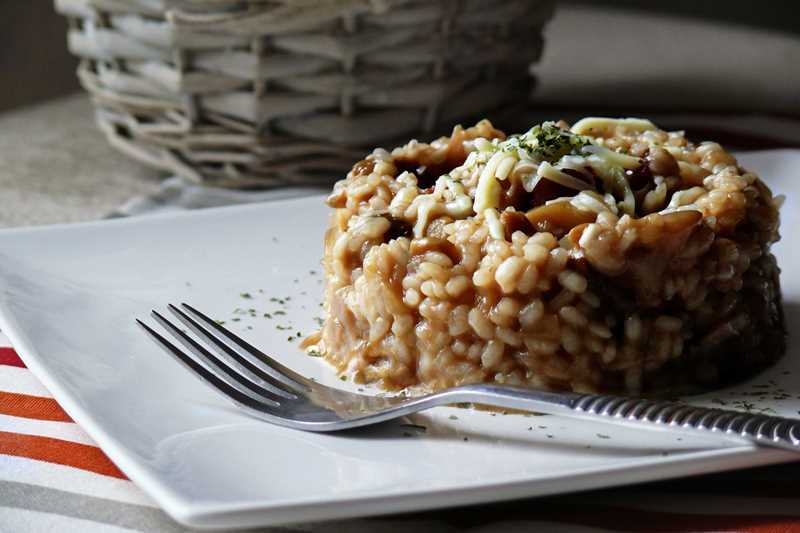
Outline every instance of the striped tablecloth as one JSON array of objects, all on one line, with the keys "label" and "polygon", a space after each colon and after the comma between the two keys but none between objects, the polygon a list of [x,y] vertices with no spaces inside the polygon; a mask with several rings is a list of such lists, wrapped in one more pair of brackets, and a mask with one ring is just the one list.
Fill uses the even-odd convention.
[{"label": "striped tablecloth", "polygon": [[[263,529],[270,532],[289,531],[368,533],[391,533],[412,530],[416,533],[468,531],[472,533],[561,532],[711,532],[800,533],[800,463],[734,473],[587,493],[400,516]],[[130,531],[173,532],[188,530],[171,520],[116,467],[68,415],[27,368],[4,336],[0,333],[0,533],[57,532],[97,533]]]}]

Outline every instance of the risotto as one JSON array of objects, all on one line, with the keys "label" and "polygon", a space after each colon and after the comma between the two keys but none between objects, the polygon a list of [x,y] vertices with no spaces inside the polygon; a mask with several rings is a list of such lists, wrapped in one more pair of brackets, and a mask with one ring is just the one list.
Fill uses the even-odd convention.
[{"label": "risotto", "polygon": [[434,390],[467,383],[492,382],[559,390],[637,392],[695,385],[706,387],[752,374],[777,358],[784,350],[785,334],[776,261],[769,248],[778,238],[779,200],[755,174],[738,166],[736,159],[715,142],[691,143],[682,132],[665,132],[643,119],[584,118],[575,124],[545,122],[520,135],[507,136],[486,120],[428,144],[413,141],[390,152],[379,148],[354,166],[346,178],[337,183],[327,201],[333,211],[325,240],[325,323],[314,341],[330,363],[359,382],[375,382],[388,389],[412,387]]}]

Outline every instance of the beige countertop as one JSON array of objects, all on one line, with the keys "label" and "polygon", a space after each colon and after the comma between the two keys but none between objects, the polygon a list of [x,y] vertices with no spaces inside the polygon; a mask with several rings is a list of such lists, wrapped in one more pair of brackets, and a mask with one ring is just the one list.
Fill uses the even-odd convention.
[{"label": "beige countertop", "polygon": [[6,227],[92,220],[104,216],[114,208],[134,196],[154,191],[161,178],[157,172],[129,159],[112,149],[94,125],[92,108],[87,97],[81,93],[38,105],[0,114],[0,227]]}]

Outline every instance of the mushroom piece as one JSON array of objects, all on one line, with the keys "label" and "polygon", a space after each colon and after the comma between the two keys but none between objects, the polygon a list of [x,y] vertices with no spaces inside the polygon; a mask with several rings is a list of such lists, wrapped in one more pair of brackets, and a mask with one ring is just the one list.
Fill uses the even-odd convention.
[{"label": "mushroom piece", "polygon": [[576,226],[586,223],[594,222],[597,216],[596,212],[579,209],[567,201],[558,201],[531,209],[526,213],[526,217],[530,223],[537,231],[548,232],[552,233],[558,236],[562,236]]}]

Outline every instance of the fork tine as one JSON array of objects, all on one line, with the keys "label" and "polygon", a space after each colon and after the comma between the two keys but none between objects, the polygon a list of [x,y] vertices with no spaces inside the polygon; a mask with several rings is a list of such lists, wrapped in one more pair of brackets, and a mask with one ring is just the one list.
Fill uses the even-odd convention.
[{"label": "fork tine", "polygon": [[220,392],[230,399],[248,408],[264,413],[274,414],[273,407],[280,407],[277,402],[267,399],[257,400],[230,385],[190,357],[161,335],[139,319],[135,319],[137,323],[168,353],[194,373],[213,388]]},{"label": "fork tine", "polygon": [[217,323],[212,319],[188,304],[182,302],[181,306],[188,310],[207,325],[226,337],[232,342],[268,367],[267,371],[271,370],[271,374],[276,378],[290,385],[302,387],[306,389],[310,388],[311,382],[306,378],[286,367],[271,357],[265,354],[250,344]]},{"label": "fork tine", "polygon": [[295,393],[307,391],[305,387],[285,383],[255,364],[250,360],[234,350],[191,317],[172,304],[168,304],[168,308],[179,320],[196,334],[212,345],[233,360],[234,364],[239,366],[239,370],[252,380],[266,382],[270,388],[275,388],[283,392],[283,397],[296,398]]},{"label": "fork tine", "polygon": [[206,361],[217,370],[225,374],[232,380],[251,391],[257,398],[264,397],[277,402],[279,396],[291,400],[298,397],[288,392],[283,389],[265,382],[256,376],[255,380],[250,376],[240,374],[237,370],[231,367],[229,363],[220,357],[212,353],[189,336],[155,310],[151,312],[156,320],[185,346],[190,352]]}]

